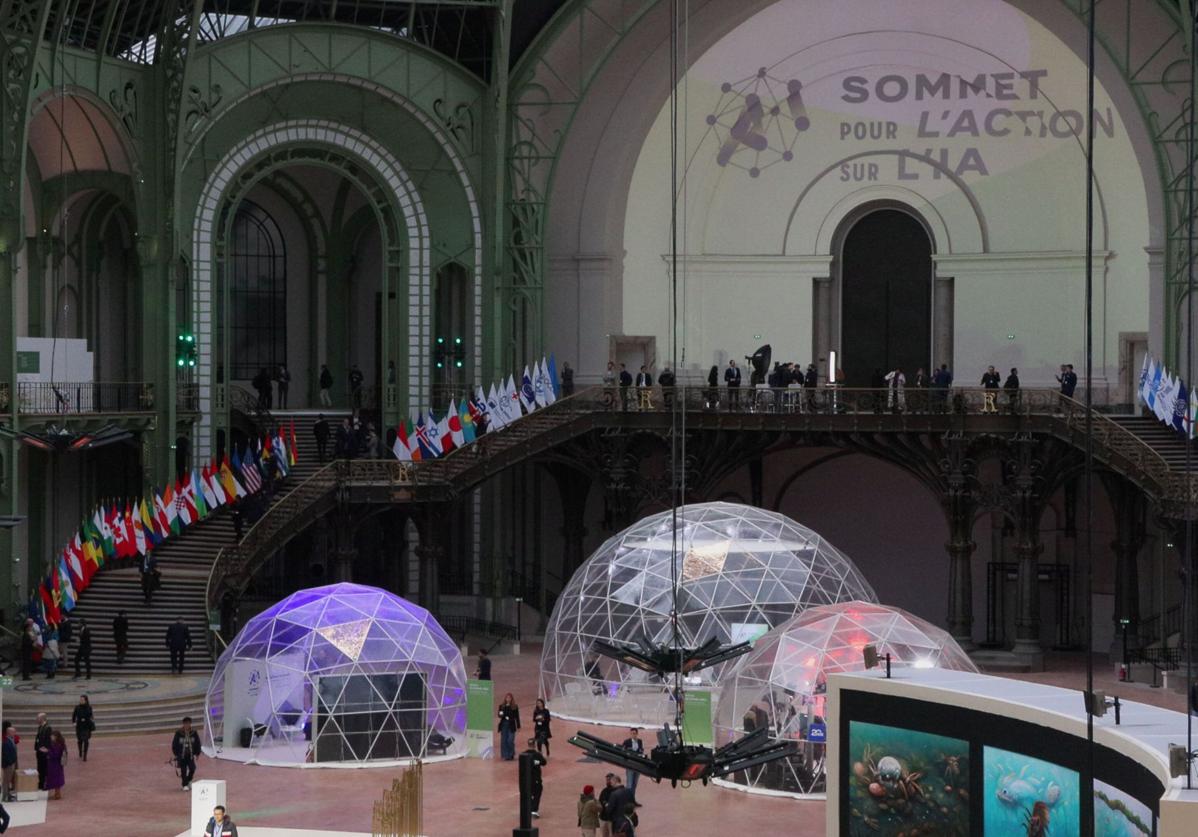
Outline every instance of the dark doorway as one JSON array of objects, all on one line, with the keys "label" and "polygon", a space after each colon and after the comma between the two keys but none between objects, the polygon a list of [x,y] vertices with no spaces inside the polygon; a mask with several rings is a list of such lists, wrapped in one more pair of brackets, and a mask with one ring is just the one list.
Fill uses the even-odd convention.
[{"label": "dark doorway", "polygon": [[928,372],[930,365],[932,269],[932,244],[926,231],[919,221],[907,213],[892,209],[878,209],[857,220],[845,237],[841,257],[842,273],[841,366],[844,370],[847,384],[854,387],[868,387],[876,368],[884,373],[901,367],[910,383],[919,367]]}]

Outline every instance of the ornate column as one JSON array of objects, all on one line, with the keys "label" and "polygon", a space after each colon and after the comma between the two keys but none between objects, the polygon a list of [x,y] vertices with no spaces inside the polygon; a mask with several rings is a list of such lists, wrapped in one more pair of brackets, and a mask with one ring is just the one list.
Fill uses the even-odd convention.
[{"label": "ornate column", "polygon": [[440,591],[439,572],[446,555],[444,528],[450,518],[451,506],[447,504],[427,504],[419,526],[420,542],[415,551],[419,566],[419,604],[435,615],[439,612],[439,595]]},{"label": "ornate column", "polygon": [[1140,612],[1138,568],[1139,553],[1146,539],[1146,505],[1143,494],[1126,481],[1112,476],[1104,480],[1115,513],[1116,533],[1110,545],[1115,557],[1114,623],[1116,647],[1111,652],[1121,659],[1125,638],[1127,648],[1132,649],[1139,647]]},{"label": "ornate column", "polygon": [[[1017,486],[1015,490],[1016,520],[1017,593],[1016,636],[1013,652],[1036,671],[1043,667],[1043,655],[1040,638],[1041,621],[1039,587],[1039,557],[1043,548],[1039,540],[1039,521],[1041,509],[1030,486]],[[1026,478],[1019,476],[1017,482]]]},{"label": "ornate column", "polygon": [[972,604],[972,570],[971,559],[977,545],[972,539],[973,518],[975,505],[971,496],[963,487],[950,489],[947,506],[950,527],[949,540],[945,545],[949,558],[949,580],[948,627],[950,633],[962,648],[968,651],[973,649],[972,627],[973,623]]},{"label": "ornate column", "polygon": [[335,546],[333,556],[333,561],[330,567],[330,574],[332,582],[349,582],[353,580],[353,567],[358,553],[354,538],[355,532],[352,520],[348,512],[337,513],[334,529]]}]

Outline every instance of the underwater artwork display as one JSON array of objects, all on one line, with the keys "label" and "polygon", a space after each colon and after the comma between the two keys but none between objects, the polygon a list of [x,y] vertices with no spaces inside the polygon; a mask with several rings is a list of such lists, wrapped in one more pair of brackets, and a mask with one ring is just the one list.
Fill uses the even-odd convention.
[{"label": "underwater artwork display", "polygon": [[988,837],[1072,837],[1080,833],[1081,807],[1079,774],[1067,768],[1022,754],[987,746],[983,751],[984,774],[984,834]]},{"label": "underwater artwork display", "polygon": [[1150,837],[1153,832],[1153,813],[1148,806],[1121,790],[1096,779],[1093,786],[1095,837]]},{"label": "underwater artwork display", "polygon": [[969,778],[969,744],[962,740],[884,725],[851,721],[848,746],[850,774],[846,779],[850,818],[848,833],[854,837],[917,837],[921,835],[968,836],[970,819]]}]

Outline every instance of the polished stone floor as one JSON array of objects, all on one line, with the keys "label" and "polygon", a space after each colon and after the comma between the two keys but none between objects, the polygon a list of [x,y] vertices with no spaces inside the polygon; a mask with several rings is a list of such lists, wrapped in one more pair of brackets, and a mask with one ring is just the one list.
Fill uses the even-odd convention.
[{"label": "polished stone floor", "polygon": [[[186,830],[189,820],[189,796],[182,793],[168,760],[170,737],[142,735],[96,739],[89,762],[69,761],[63,801],[50,801],[45,824],[25,826],[13,831],[30,837],[108,833],[111,823],[123,837],[172,837]],[[394,769],[330,770],[256,767],[202,758],[197,777],[226,779],[230,814],[240,825],[338,832],[370,833],[372,805],[398,774]],[[671,788],[642,781],[637,796],[643,804],[641,834],[651,837],[678,837],[699,834],[755,834],[820,835],[824,833],[824,803],[750,796],[734,790],[709,787]],[[425,833],[431,837],[507,837],[516,823],[517,797],[516,764],[499,761],[462,760],[425,767]],[[539,832],[547,837],[575,834],[575,802],[583,784],[601,785],[606,766],[581,761],[579,752],[565,742],[578,725],[560,720],[555,727],[552,756],[544,774],[545,790]],[[496,692],[512,691],[521,707],[530,707],[535,699],[538,648],[527,648],[524,657],[494,657]],[[1107,665],[1098,666],[1096,686],[1125,697],[1181,710],[1181,696],[1137,684],[1116,685]],[[1054,657],[1048,673],[1021,677],[1078,689],[1084,682],[1084,671],[1079,657]],[[623,738],[623,730],[592,728],[599,734]],[[27,742],[22,743],[22,759],[33,760]]]}]

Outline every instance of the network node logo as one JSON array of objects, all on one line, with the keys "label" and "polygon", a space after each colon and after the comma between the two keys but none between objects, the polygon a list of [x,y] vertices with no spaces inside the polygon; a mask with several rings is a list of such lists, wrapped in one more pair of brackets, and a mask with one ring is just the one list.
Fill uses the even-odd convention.
[{"label": "network node logo", "polygon": [[783,80],[770,75],[767,68],[762,67],[754,75],[736,82],[725,82],[721,87],[721,97],[714,112],[706,116],[706,122],[715,133],[720,145],[716,163],[722,167],[730,166],[744,170],[754,179],[774,164],[792,161],[799,136],[811,127],[802,96],[803,84],[798,79]]}]

